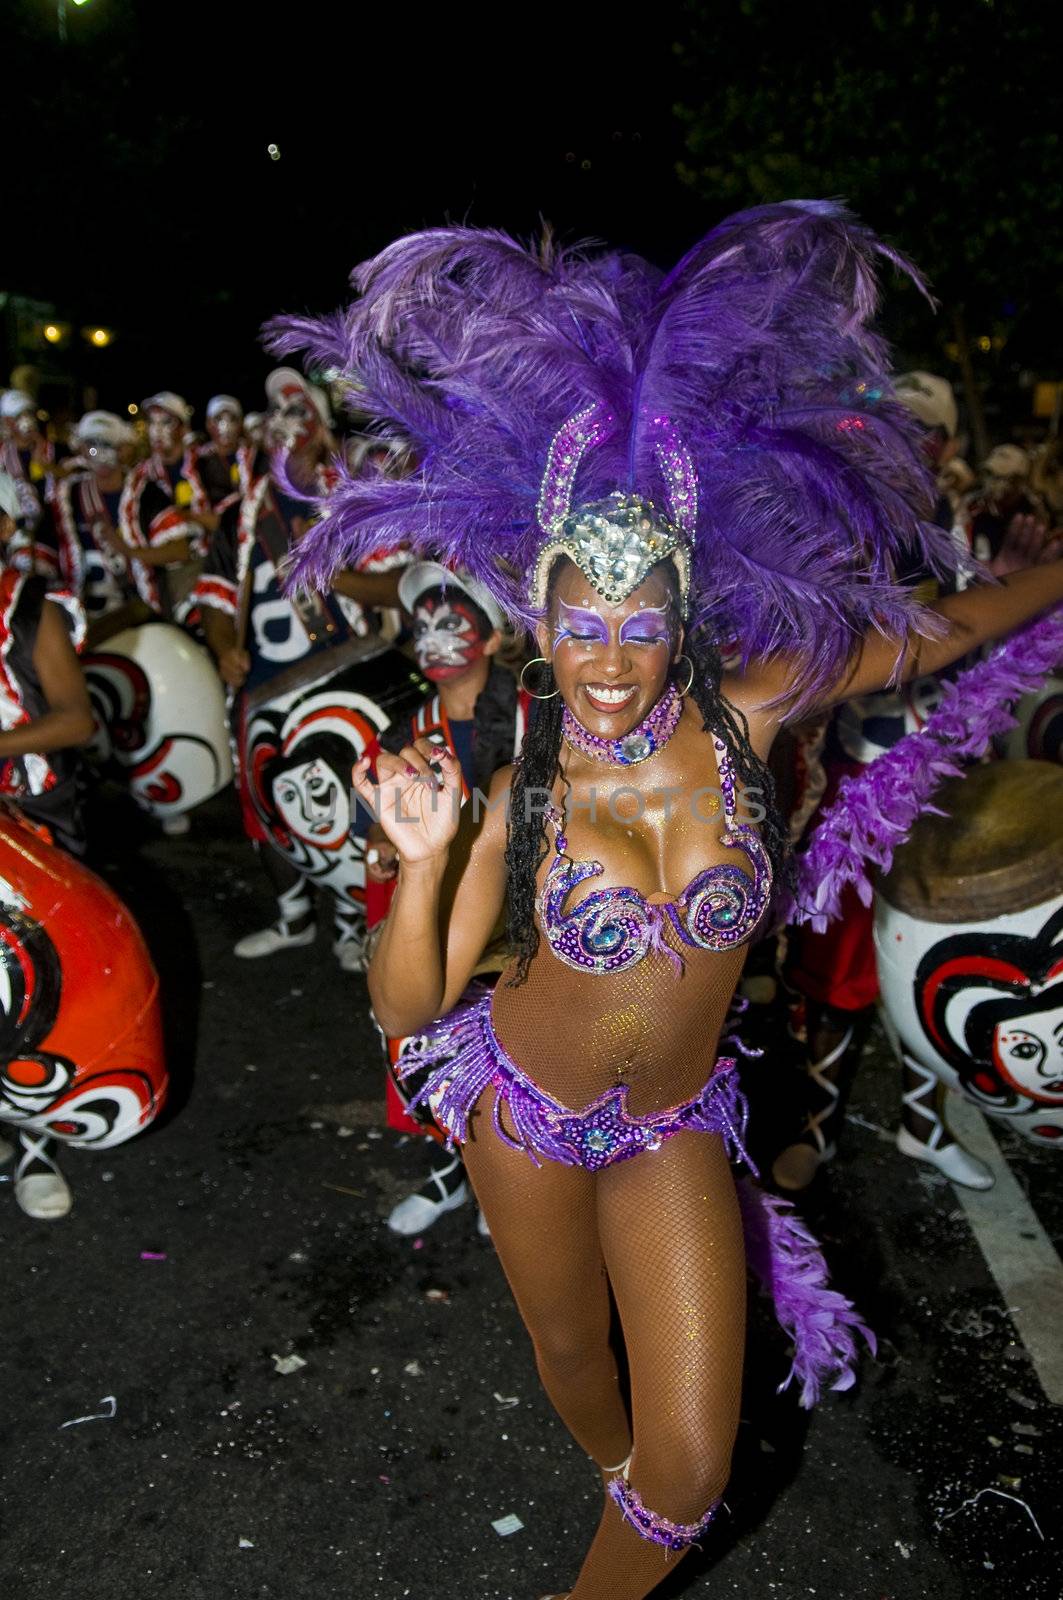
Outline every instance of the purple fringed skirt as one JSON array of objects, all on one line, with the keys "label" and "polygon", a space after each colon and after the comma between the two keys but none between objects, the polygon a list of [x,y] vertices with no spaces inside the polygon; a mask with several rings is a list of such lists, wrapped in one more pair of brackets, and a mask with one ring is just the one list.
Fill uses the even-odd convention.
[{"label": "purple fringed skirt", "polygon": [[[687,1130],[721,1134],[733,1160],[741,1160],[756,1173],[744,1146],[748,1109],[733,1058],[720,1058],[701,1094],[679,1106],[637,1117],[626,1111],[627,1085],[611,1089],[580,1111],[570,1110],[545,1093],[508,1055],[493,1032],[490,992],[471,997],[430,1027],[396,1068],[401,1079],[428,1072],[411,1105],[427,1102],[451,1145],[467,1141],[470,1114],[488,1087],[494,1087],[493,1128],[498,1137],[539,1164],[545,1159],[594,1171],[659,1147],[665,1138]],[[777,1318],[794,1344],[793,1366],[780,1388],[798,1380],[802,1406],[813,1406],[825,1384],[841,1391],[854,1383],[858,1333],[874,1352],[876,1340],[847,1299],[828,1287],[826,1263],[817,1242],[789,1204],[744,1178],[737,1184],[749,1266],[771,1296]],[[513,1134],[501,1123],[505,1111]]]}]

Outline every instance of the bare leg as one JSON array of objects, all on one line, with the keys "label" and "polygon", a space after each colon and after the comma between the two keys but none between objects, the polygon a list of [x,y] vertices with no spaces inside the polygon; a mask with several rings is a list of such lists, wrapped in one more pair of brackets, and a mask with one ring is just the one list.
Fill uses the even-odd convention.
[{"label": "bare leg", "polygon": [[[739,1416],[745,1335],[746,1276],[742,1228],[732,1176],[721,1139],[713,1135],[683,1132],[657,1150],[611,1167],[599,1175],[598,1205],[601,1242],[622,1321],[631,1374],[634,1444],[629,1480],[645,1507],[675,1523],[696,1524],[726,1489]],[[600,1525],[570,1600],[644,1600],[682,1556],[641,1536],[623,1520],[612,1500],[607,1500]]]},{"label": "bare leg", "polygon": [[623,1461],[631,1449],[628,1415],[619,1390],[617,1363],[609,1344],[611,1304],[598,1230],[595,1175],[547,1161],[537,1169],[525,1154],[508,1148],[491,1130],[488,1113],[481,1109],[473,1118],[473,1135],[464,1147],[466,1170],[485,1215],[497,1253],[533,1343],[540,1377],[554,1406],[579,1445],[602,1467]]}]

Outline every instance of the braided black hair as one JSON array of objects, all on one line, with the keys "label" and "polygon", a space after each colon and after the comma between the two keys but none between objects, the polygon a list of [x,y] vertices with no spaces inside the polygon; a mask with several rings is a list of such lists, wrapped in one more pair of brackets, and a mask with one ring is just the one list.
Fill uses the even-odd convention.
[{"label": "braided black hair", "polygon": [[[534,703],[513,782],[506,853],[509,944],[518,961],[511,985],[522,983],[540,942],[535,910],[537,872],[549,849],[543,810],[543,794],[551,792],[558,774],[562,734],[563,699],[558,694]],[[747,719],[721,693],[722,664],[719,651],[712,643],[689,636],[684,651],[693,668],[690,695],[702,714],[704,731],[717,734],[726,745],[736,776],[736,789],[756,792],[766,813],[759,827],[777,882],[786,880],[789,845],[786,828],[776,803],[775,784],[770,770],[751,747]],[[673,580],[674,569],[667,561],[653,570]],[[550,672],[542,686],[544,693],[557,686]]]}]

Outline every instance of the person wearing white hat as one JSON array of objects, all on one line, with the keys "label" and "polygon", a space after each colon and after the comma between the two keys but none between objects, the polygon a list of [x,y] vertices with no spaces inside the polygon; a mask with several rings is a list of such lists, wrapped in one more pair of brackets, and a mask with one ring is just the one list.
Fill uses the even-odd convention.
[{"label": "person wearing white hat", "polygon": [[[397,605],[399,559],[390,570],[338,573],[329,594],[289,595],[283,581],[286,562],[316,513],[312,500],[335,484],[328,407],[323,395],[291,368],[274,371],[265,383],[270,409],[266,430],[276,468],[258,477],[240,503],[225,504],[195,592],[207,642],[233,695],[233,721],[238,755],[238,790],[245,829],[272,884],[278,905],[275,922],[238,940],[234,953],[251,960],[312,943],[316,933],[313,883],[332,889],[335,928],[334,953],[343,970],[360,971],[363,965],[365,872],[362,839],[354,839],[349,808],[349,773],[358,752],[347,748],[343,773],[308,757],[312,732],[352,726],[361,714],[333,686],[339,675],[359,672],[358,658],[371,655],[377,669],[409,677],[408,663],[395,653],[395,668],[388,667],[375,618],[376,608]],[[296,706],[311,684],[319,697],[318,720],[297,726]],[[278,771],[297,749],[300,757],[282,785]],[[269,761],[265,752],[275,724],[276,740]],[[263,745],[250,748],[261,730]],[[318,793],[328,802],[316,808]]]},{"label": "person wearing white hat", "polygon": [[[412,644],[419,668],[432,688],[408,719],[395,722],[380,738],[376,748],[397,752],[421,737],[448,748],[460,763],[465,792],[486,791],[495,772],[518,757],[531,705],[530,695],[520,687],[513,672],[498,664],[497,654],[503,642],[506,619],[496,601],[480,583],[435,561],[416,561],[402,571],[398,597],[411,622]],[[460,1152],[446,1153],[431,1167],[425,1181],[393,1208],[387,1220],[390,1230],[404,1236],[420,1234],[443,1215],[465,1203],[469,1193]],[[386,916],[397,877],[397,854],[380,823],[373,823],[368,834],[367,909],[370,931]],[[387,1123],[397,1131],[438,1137],[428,1111],[411,1115],[408,1107],[419,1086],[400,1085],[393,1071],[412,1041],[389,1038],[387,1042]],[[501,944],[483,961],[478,976],[493,981],[505,960]]]},{"label": "person wearing white hat", "polygon": [[232,495],[248,493],[256,477],[268,468],[268,463],[244,435],[244,416],[240,401],[234,396],[219,393],[208,401],[205,414],[208,439],[194,443],[188,451],[187,462],[189,470],[197,481],[203,496],[215,511]]},{"label": "person wearing white hat", "polygon": [[964,506],[964,518],[972,550],[979,559],[990,562],[995,558],[1007,539],[1040,537],[1048,524],[1045,509],[1030,480],[1032,462],[1027,451],[1013,444],[1002,444],[992,449],[982,464],[978,480]]},{"label": "person wearing white hat", "polygon": [[33,532],[41,520],[46,500],[51,491],[53,478],[58,462],[70,452],[47,438],[40,428],[36,402],[31,395],[17,389],[9,389],[0,394],[0,468],[12,477],[23,479],[33,491],[35,509],[28,513],[27,531]]},{"label": "person wearing white hat", "polygon": [[206,543],[217,522],[208,499],[188,465],[185,435],[193,411],[183,397],[171,391],[160,391],[146,398],[140,409],[147,419],[150,455],[131,472],[121,496],[119,530],[129,553],[136,588],[142,599],[158,614],[168,619],[179,615],[199,573]]},{"label": "person wearing white hat", "polygon": [[89,623],[127,604],[134,592],[130,555],[119,532],[121,497],[136,436],[132,426],[115,414],[94,409],[81,417],[72,434],[80,470],[57,481],[51,499],[51,517],[55,532],[58,570],[61,581],[82,600]]}]

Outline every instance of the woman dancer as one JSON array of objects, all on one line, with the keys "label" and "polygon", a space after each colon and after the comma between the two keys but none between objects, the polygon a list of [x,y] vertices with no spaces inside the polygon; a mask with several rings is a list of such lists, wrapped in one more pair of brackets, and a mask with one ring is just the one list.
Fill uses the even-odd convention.
[{"label": "woman dancer", "polygon": [[[457,762],[422,742],[354,769],[357,790],[379,813],[400,857],[399,887],[368,978],[375,1012],[389,1034],[431,1029],[438,1064],[425,1091],[463,1153],[553,1404],[607,1479],[604,1513],[569,1600],[642,1600],[709,1525],[726,1484],[738,1418],[744,1334],[745,1240],[769,1275],[808,1402],[824,1379],[850,1383],[855,1314],[825,1283],[818,1253],[779,1203],[739,1206],[727,1156],[742,1154],[742,1110],[724,1023],[749,941],[783,869],[783,843],[764,760],[782,717],[939,666],[1063,594],[1058,569],[920,609],[892,575],[903,551],[943,567],[951,550],[925,518],[926,486],[908,421],[888,396],[884,349],[865,327],[875,305],[875,240],[831,204],[776,205],[728,220],[664,279],[631,258],[527,254],[502,236],[457,229],[403,239],[355,274],[361,297],[340,319],[276,324],[273,344],[358,375],[359,408],[414,443],[422,468],[409,480],[344,481],[301,550],[301,575],[320,581],[359,551],[401,538],[475,572],[514,619],[532,622],[541,654],[538,704],[517,766],[495,775],[487,808],[460,807]],[[490,999],[457,1004],[504,902],[516,958]],[[608,1340],[612,1296],[620,1313],[631,1381],[630,1420]]]}]

